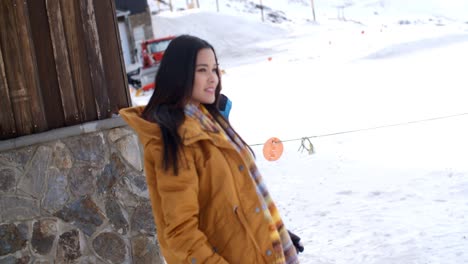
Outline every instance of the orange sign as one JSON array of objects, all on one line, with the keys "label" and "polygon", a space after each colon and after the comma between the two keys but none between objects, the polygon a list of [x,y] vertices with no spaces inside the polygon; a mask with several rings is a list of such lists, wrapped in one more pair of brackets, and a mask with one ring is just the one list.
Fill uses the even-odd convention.
[{"label": "orange sign", "polygon": [[273,138],[268,139],[266,143],[264,144],[263,149],[263,154],[266,160],[270,161],[274,161],[278,160],[281,156],[283,152],[283,145],[281,141],[277,138],[275,137],[271,137]]}]

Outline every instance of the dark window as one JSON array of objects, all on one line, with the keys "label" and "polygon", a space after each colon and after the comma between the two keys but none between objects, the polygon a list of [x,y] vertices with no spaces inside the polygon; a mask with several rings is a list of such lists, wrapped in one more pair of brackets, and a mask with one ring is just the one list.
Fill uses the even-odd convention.
[{"label": "dark window", "polygon": [[116,8],[117,10],[126,11],[130,11],[132,15],[145,12],[148,6],[147,1],[148,0],[115,0]]}]

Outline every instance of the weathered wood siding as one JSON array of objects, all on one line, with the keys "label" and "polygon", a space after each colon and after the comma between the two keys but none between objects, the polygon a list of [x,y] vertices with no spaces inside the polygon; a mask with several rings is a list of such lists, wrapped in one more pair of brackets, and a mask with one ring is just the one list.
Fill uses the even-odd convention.
[{"label": "weathered wood siding", "polygon": [[1,0],[0,5],[0,140],[12,138],[91,121],[109,118],[121,108],[129,106],[130,102],[115,13],[114,0]]}]

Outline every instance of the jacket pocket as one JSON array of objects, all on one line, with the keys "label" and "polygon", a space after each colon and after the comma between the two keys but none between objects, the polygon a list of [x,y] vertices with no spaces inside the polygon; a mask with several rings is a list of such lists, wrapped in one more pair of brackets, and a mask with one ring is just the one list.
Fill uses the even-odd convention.
[{"label": "jacket pocket", "polygon": [[215,252],[220,255],[231,264],[243,264],[248,263],[250,264],[257,263],[256,259],[257,259],[255,247],[238,217],[239,210],[240,210],[238,206],[233,206],[228,210],[223,210],[223,214],[218,214],[219,218],[213,221],[214,225],[208,225],[205,231],[204,231],[213,250]]}]

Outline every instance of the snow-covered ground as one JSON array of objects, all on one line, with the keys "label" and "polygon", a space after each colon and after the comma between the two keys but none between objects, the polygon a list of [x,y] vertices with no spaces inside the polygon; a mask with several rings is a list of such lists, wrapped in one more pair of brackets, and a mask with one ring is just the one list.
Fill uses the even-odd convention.
[{"label": "snow-covered ground", "polygon": [[[214,0],[200,0],[201,9],[174,13],[165,11],[153,16],[155,35],[160,36],[187,33],[197,35],[211,42],[218,51],[221,65],[226,72],[223,77],[223,92],[232,99],[231,123],[256,152],[259,166],[289,228],[301,236],[306,248],[301,256],[301,263],[342,264],[459,264],[468,262],[468,105],[466,101],[468,90],[468,0],[405,0],[315,1],[317,22],[313,22],[310,1],[292,0],[263,0],[263,4],[271,8],[264,11],[286,18],[280,23],[273,23],[271,19],[261,22],[260,10],[253,8],[254,3],[244,0],[219,0],[219,14]],[[261,144],[274,135],[284,141],[284,153],[278,161],[270,162],[263,158]],[[315,154],[298,151],[302,137],[309,137],[314,146]],[[138,104],[145,104],[151,93],[132,98]],[[174,5],[183,7],[186,2],[173,1]],[[338,6],[347,6],[342,13]]]}]

